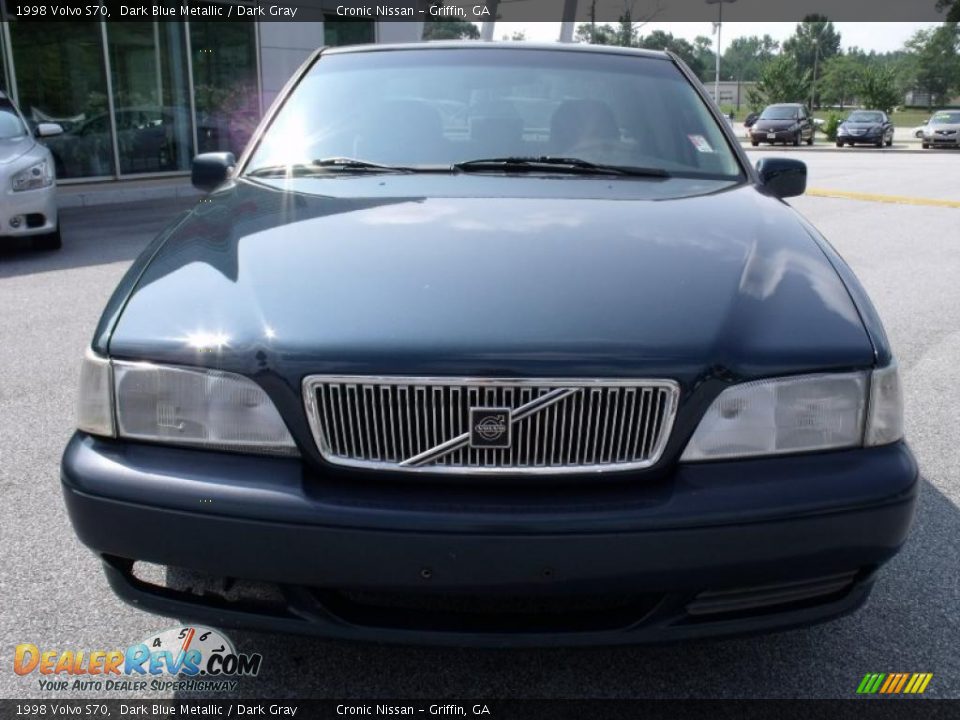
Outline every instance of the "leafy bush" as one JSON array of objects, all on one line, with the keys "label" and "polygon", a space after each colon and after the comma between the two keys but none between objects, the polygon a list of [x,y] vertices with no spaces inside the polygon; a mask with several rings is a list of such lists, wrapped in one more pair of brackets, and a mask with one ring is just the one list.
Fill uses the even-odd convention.
[{"label": "leafy bush", "polygon": [[831,112],[828,116],[823,128],[823,130],[829,140],[834,141],[836,140],[838,129],[842,119],[839,113]]}]

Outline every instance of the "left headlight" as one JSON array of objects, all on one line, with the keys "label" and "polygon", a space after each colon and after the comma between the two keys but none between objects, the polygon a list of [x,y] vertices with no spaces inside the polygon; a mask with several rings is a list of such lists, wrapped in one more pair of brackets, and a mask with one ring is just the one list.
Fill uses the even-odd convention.
[{"label": "left headlight", "polygon": [[246,377],[221,371],[107,360],[88,352],[81,375],[79,429],[93,434],[230,451],[290,455],[298,455],[295,443],[270,398],[258,384]]},{"label": "left headlight", "polygon": [[53,184],[54,178],[54,174],[50,162],[43,160],[15,173],[12,178],[12,189],[16,192],[38,189],[48,187]]},{"label": "left headlight", "polygon": [[812,375],[756,381],[733,386],[723,391],[709,407],[682,455],[681,461],[696,461],[808,452],[893,443],[903,438],[902,401],[896,364],[886,368],[870,372]]}]

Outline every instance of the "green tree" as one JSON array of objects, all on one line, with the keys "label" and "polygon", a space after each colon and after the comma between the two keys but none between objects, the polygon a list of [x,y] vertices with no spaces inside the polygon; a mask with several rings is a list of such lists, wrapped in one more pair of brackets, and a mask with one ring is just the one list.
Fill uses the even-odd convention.
[{"label": "green tree", "polygon": [[930,106],[945,102],[953,90],[960,89],[960,33],[957,22],[948,22],[936,28],[918,30],[905,45],[912,54],[908,76],[913,86],[928,93]]},{"label": "green tree", "polygon": [[712,77],[711,73],[715,73],[716,55],[712,47],[713,43],[712,38],[700,35],[695,38],[693,45],[696,62],[702,69],[698,76],[702,79],[706,79],[706,75]]},{"label": "green tree", "polygon": [[[475,23],[466,21],[428,20],[424,24],[422,36],[423,40],[479,39],[481,33]],[[429,3],[430,8],[444,7],[443,0],[435,0]]]},{"label": "green tree", "polygon": [[937,7],[938,11],[947,11],[946,20],[948,22],[960,22],[960,0],[938,0]]},{"label": "green tree", "polygon": [[816,63],[824,62],[839,54],[841,49],[841,36],[827,16],[813,14],[807,16],[796,27],[794,34],[783,43],[783,52],[793,57],[800,71],[812,71]]},{"label": "green tree", "polygon": [[805,17],[803,21],[797,25],[794,35],[783,42],[783,52],[792,56],[801,72],[810,72],[815,96],[811,100],[814,105],[819,106],[820,102],[816,88],[822,64],[841,53],[841,36],[826,16],[813,14]]},{"label": "green tree", "polygon": [[780,44],[768,35],[761,36],[737,37],[730,42],[723,54],[721,65],[721,72],[725,78],[740,81],[754,81],[758,79],[764,66],[776,56]]},{"label": "green tree", "polygon": [[820,79],[818,83],[821,100],[830,105],[838,105],[842,110],[852,100],[857,93],[861,80],[868,67],[868,61],[862,55],[854,54],[846,54],[833,57],[824,65]]},{"label": "green tree", "polygon": [[703,78],[707,69],[693,44],[682,38],[677,38],[671,33],[661,30],[656,30],[641,38],[637,44],[638,47],[654,50],[666,50],[674,53],[682,59],[698,77]]},{"label": "green tree", "polygon": [[769,63],[764,68],[755,86],[748,90],[748,104],[755,110],[759,110],[769,104],[788,102],[805,102],[808,97],[812,73],[801,71],[793,57],[782,54]]},{"label": "green tree", "polygon": [[589,23],[582,23],[577,26],[574,36],[575,42],[604,45],[619,45],[620,38],[619,33],[619,29],[609,24],[597,25]]},{"label": "green tree", "polygon": [[860,75],[856,91],[859,100],[862,106],[866,108],[880,110],[889,113],[902,101],[903,95],[898,85],[896,74],[891,69],[876,65],[867,67]]}]

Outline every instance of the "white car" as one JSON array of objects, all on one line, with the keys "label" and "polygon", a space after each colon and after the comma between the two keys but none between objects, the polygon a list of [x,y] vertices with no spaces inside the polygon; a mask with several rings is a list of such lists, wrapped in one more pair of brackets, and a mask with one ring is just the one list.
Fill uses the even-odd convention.
[{"label": "white car", "polygon": [[61,134],[63,130],[60,125],[53,123],[41,123],[36,127],[35,136],[25,118],[5,94],[0,93],[0,226],[0,240],[12,238],[29,238],[36,249],[58,249],[62,245],[57,210],[54,160],[49,149],[35,139]]}]

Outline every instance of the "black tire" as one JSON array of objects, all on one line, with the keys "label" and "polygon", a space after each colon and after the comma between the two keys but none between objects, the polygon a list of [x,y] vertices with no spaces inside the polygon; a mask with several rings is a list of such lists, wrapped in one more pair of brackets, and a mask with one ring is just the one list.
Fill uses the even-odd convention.
[{"label": "black tire", "polygon": [[930,147],[928,143],[922,143],[922,148],[925,149],[929,149],[929,147]]},{"label": "black tire", "polygon": [[809,138],[806,142],[807,146],[813,146],[814,142],[814,133],[811,133]]},{"label": "black tire", "polygon": [[886,141],[886,147],[892,147],[893,143],[893,140],[892,135],[890,139]]},{"label": "black tire", "polygon": [[51,233],[35,237],[32,241],[32,246],[34,250],[45,251],[53,251],[61,249],[62,245],[62,238],[59,224],[56,229]]},{"label": "black tire", "polygon": [[800,132],[798,131],[796,135],[794,136],[793,141],[793,145],[796,147],[800,146],[802,137]]},{"label": "black tire", "polygon": [[759,142],[757,141],[751,141],[751,145],[754,147],[758,147],[759,146]]},{"label": "black tire", "polygon": [[842,148],[844,147],[844,143],[840,141],[837,141],[836,143],[836,147],[838,148]]}]

